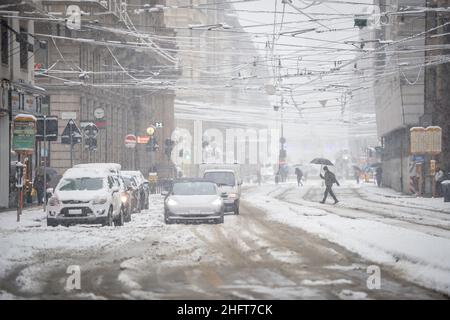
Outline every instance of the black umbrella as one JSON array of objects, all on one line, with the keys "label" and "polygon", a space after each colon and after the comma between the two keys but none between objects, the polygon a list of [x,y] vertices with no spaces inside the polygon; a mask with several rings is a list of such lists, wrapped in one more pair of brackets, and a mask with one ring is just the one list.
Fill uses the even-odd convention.
[{"label": "black umbrella", "polygon": [[316,158],[311,161],[312,164],[325,165],[333,166],[333,164],[330,160],[323,158]]},{"label": "black umbrella", "polygon": [[378,162],[379,163],[374,163],[369,166],[371,168],[375,168],[383,166],[382,165],[382,164]]}]

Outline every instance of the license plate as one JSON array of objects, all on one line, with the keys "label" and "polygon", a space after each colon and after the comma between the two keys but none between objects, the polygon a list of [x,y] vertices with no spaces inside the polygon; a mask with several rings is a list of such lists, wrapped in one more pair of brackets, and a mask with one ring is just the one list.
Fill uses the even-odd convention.
[{"label": "license plate", "polygon": [[70,215],[78,215],[82,214],[82,209],[70,209],[69,212]]}]

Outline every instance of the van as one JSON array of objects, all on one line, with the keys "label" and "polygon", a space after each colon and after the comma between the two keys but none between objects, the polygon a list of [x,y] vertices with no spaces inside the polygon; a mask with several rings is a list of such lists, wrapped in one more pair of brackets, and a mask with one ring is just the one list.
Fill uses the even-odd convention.
[{"label": "van", "polygon": [[239,211],[241,192],[242,181],[241,174],[241,168],[239,164],[201,164],[199,167],[199,177],[216,183],[220,191],[224,198],[224,212],[234,212],[234,214],[238,215]]}]

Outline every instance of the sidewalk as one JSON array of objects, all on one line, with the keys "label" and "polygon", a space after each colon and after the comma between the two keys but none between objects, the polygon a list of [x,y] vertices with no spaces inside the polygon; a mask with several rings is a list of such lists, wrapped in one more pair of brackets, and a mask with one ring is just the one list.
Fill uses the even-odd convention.
[{"label": "sidewalk", "polygon": [[361,195],[371,200],[383,202],[390,204],[400,204],[411,207],[437,211],[450,214],[450,203],[445,203],[442,197],[440,198],[421,198],[411,195],[406,195],[396,191],[389,188],[380,188],[371,184],[362,183],[359,189]]}]

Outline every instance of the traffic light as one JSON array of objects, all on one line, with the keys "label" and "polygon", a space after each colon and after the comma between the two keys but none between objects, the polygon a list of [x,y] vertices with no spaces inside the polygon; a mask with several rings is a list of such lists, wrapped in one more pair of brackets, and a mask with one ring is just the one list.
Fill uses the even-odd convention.
[{"label": "traffic light", "polygon": [[95,138],[87,137],[89,138],[85,138],[85,148],[91,151],[93,151],[97,149],[97,138]]},{"label": "traffic light", "polygon": [[172,151],[175,145],[175,141],[172,140],[168,138],[168,139],[165,140],[165,153],[168,158],[170,158]]}]

